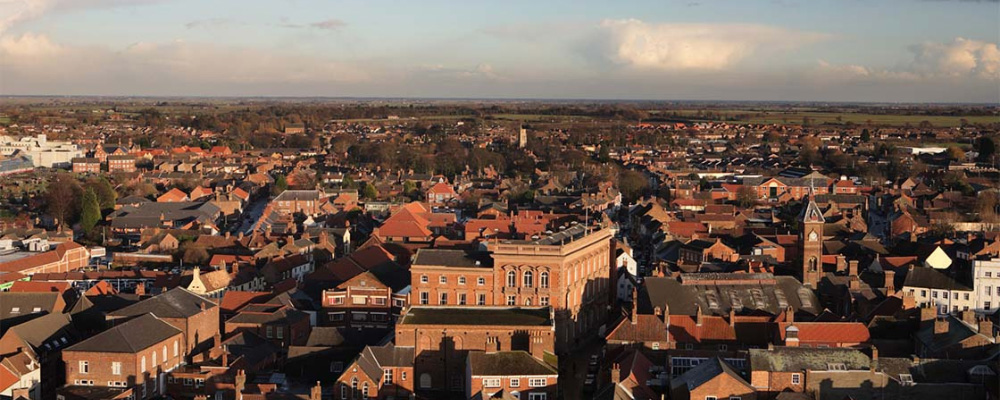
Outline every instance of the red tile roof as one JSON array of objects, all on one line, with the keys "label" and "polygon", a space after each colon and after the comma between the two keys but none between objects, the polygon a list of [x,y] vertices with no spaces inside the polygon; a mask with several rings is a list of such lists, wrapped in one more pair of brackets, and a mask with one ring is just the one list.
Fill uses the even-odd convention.
[{"label": "red tile roof", "polygon": [[669,329],[671,341],[675,342],[690,343],[729,341],[736,341],[736,332],[733,326],[727,320],[722,317],[705,315],[702,316],[702,324],[698,326],[696,317],[687,315],[671,315]]},{"label": "red tile roof", "polygon": [[69,282],[59,282],[37,281],[15,281],[8,291],[13,292],[55,292],[62,293],[69,289],[71,286]]},{"label": "red tile roof", "polygon": [[[800,330],[798,335],[800,343],[808,343],[812,342],[817,343],[866,343],[870,338],[870,334],[867,326],[862,323],[854,322],[796,322],[792,324]],[[783,342],[785,339],[785,328],[790,324],[786,323],[778,323],[778,336]]]}]

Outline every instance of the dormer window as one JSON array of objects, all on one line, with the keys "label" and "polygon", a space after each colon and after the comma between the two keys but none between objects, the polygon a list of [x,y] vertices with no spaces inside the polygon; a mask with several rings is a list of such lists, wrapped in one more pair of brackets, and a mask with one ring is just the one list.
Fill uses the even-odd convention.
[{"label": "dormer window", "polygon": [[913,379],[911,374],[901,374],[899,375],[900,381],[901,383],[906,386],[913,385],[914,383]]},{"label": "dormer window", "polygon": [[831,371],[846,371],[847,369],[845,364],[843,363],[829,363],[828,366],[828,370]]}]

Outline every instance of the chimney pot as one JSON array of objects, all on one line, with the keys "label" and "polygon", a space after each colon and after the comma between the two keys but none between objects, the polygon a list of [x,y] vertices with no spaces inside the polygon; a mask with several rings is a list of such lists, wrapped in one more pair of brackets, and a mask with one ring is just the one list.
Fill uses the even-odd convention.
[{"label": "chimney pot", "polygon": [[936,318],[934,321],[934,335],[940,335],[947,334],[949,330],[949,323],[947,318]]}]

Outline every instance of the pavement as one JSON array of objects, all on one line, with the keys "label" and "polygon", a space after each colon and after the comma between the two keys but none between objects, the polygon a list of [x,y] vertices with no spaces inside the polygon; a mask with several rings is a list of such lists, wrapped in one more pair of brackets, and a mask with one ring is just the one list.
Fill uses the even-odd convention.
[{"label": "pavement", "polygon": [[[580,399],[591,398],[594,394],[594,390],[599,386],[596,384],[590,387],[585,387],[585,382],[588,371],[588,364],[591,355],[600,353],[604,345],[603,340],[597,339],[593,339],[568,354],[561,356],[559,362],[560,366],[559,383],[558,385],[561,391],[561,398],[566,399]],[[597,377],[599,374],[601,365],[599,363]]]},{"label": "pavement", "polygon": [[252,201],[243,216],[250,216],[250,219],[241,219],[241,224],[237,230],[237,232],[243,232],[244,234],[248,234],[252,233],[253,228],[261,217],[264,210],[269,200],[268,196]]}]

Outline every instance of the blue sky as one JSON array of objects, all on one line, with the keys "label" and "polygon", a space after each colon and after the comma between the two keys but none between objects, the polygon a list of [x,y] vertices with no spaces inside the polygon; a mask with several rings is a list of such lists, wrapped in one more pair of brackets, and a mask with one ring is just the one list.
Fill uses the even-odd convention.
[{"label": "blue sky", "polygon": [[319,96],[759,100],[880,101],[907,102],[1000,102],[1000,5],[997,1],[891,0],[792,0],[528,1],[401,1],[223,0],[0,0],[0,94],[188,95],[217,96]]}]

